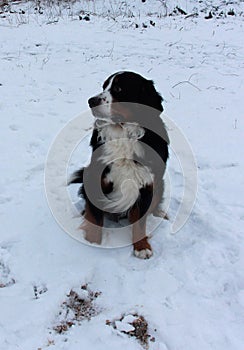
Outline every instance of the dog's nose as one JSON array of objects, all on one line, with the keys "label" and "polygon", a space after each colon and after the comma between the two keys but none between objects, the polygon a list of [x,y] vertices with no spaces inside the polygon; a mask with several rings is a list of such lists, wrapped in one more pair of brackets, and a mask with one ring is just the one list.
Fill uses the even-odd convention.
[{"label": "dog's nose", "polygon": [[90,108],[91,108],[95,107],[99,105],[101,101],[101,98],[97,97],[93,97],[89,99],[88,102]]}]

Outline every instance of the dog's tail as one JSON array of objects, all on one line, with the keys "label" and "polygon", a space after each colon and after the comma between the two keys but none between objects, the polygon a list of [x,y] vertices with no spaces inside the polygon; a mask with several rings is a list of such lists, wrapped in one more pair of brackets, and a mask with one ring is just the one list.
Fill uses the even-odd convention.
[{"label": "dog's tail", "polygon": [[78,183],[83,183],[83,178],[84,168],[82,168],[78,170],[72,174],[68,182],[68,185]]},{"label": "dog's tail", "polygon": [[126,211],[133,206],[139,197],[140,193],[139,187],[137,185],[133,180],[125,180],[121,186],[121,188],[116,190],[116,188],[111,194],[107,195],[108,199],[107,203],[104,203],[105,210],[109,212],[112,212],[121,213]]}]

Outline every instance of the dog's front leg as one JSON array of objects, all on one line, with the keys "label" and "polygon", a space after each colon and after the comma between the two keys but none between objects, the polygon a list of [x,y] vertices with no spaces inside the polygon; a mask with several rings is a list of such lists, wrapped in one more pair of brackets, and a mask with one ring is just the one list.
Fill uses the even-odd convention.
[{"label": "dog's front leg", "polygon": [[91,243],[94,243],[101,244],[102,238],[103,216],[103,212],[97,208],[88,200],[86,200],[85,210],[84,217],[84,221],[79,228],[85,231],[85,239]]},{"label": "dog's front leg", "polygon": [[134,253],[136,257],[143,259],[147,259],[151,257],[153,253],[152,250],[151,246],[148,241],[148,237],[146,235],[146,218],[142,218],[141,220],[134,223],[132,229],[133,241]]},{"label": "dog's front leg", "polygon": [[151,257],[153,253],[152,248],[148,241],[148,238],[146,234],[146,222],[147,212],[149,208],[152,197],[152,188],[153,187],[149,186],[140,191],[140,198],[138,202],[133,206],[129,213],[129,220],[132,225],[133,223],[132,230],[133,241],[134,253],[136,257],[143,259],[147,259]]}]

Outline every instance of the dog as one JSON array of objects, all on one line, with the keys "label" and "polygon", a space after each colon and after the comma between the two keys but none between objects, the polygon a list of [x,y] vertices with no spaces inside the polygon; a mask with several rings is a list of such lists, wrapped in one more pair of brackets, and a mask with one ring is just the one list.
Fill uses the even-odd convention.
[{"label": "dog", "polygon": [[[89,242],[100,244],[102,239],[102,230],[105,214],[116,220],[122,217],[126,217],[132,226],[132,238],[135,256],[144,259],[150,258],[153,253],[146,232],[146,218],[150,214],[167,218],[165,213],[161,211],[159,206],[163,196],[164,188],[163,178],[167,160],[169,156],[168,147],[169,141],[166,129],[160,115],[163,111],[162,103],[163,99],[155,89],[153,81],[147,79],[136,73],[128,71],[114,73],[108,77],[103,84],[103,92],[89,99],[88,103],[95,118],[94,128],[90,142],[92,153],[90,164],[74,173],[69,183],[83,183],[78,193],[85,199],[84,221],[80,228],[85,231],[85,237]],[[99,200],[101,194],[103,199]]]}]

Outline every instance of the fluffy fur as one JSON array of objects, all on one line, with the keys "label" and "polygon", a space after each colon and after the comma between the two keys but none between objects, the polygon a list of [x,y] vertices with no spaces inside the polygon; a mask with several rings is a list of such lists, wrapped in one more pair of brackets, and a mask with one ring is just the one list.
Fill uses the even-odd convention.
[{"label": "fluffy fur", "polygon": [[[127,217],[133,226],[133,242],[135,255],[140,258],[149,258],[153,253],[146,234],[146,218],[149,213],[160,214],[159,205],[163,195],[164,186],[163,177],[168,156],[168,136],[160,116],[163,110],[162,103],[162,96],[155,90],[153,82],[144,78],[138,74],[131,72],[119,72],[110,76],[103,84],[103,92],[89,99],[88,103],[95,118],[94,128],[90,144],[93,150],[90,165],[85,169],[89,176],[89,180],[96,184],[101,183],[102,191],[105,197],[98,207],[87,196],[85,183],[81,187],[79,193],[83,196],[86,202],[84,217],[84,221],[81,227],[85,231],[87,241],[101,243],[103,221],[104,215],[113,213],[113,218],[118,218],[122,215]],[[73,176],[70,183],[83,183],[84,169],[80,169]],[[104,169],[100,178],[96,170],[99,165]],[[96,152],[99,148],[102,152]]]}]

